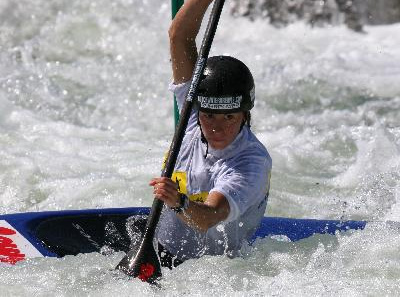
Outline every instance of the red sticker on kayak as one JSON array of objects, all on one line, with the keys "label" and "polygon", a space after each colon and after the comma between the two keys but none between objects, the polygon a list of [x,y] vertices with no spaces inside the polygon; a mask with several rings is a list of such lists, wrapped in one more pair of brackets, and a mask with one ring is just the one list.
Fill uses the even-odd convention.
[{"label": "red sticker on kayak", "polygon": [[0,263],[14,264],[18,262],[27,258],[36,257],[42,257],[42,254],[25,238],[5,220],[0,220]]}]

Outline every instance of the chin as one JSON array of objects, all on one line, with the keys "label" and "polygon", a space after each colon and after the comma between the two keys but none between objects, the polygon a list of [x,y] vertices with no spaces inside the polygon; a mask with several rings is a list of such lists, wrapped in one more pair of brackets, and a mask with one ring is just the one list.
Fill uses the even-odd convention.
[{"label": "chin", "polygon": [[227,147],[228,145],[229,144],[221,143],[211,143],[209,142],[210,147],[212,147],[212,148],[217,150],[221,150]]}]

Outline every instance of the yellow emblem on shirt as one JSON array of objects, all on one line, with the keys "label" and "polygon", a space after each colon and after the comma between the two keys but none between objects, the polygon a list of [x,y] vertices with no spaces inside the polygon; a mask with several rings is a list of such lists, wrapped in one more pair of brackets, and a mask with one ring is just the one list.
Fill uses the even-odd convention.
[{"label": "yellow emblem on shirt", "polygon": [[207,192],[202,192],[194,194],[189,194],[188,196],[187,187],[187,176],[186,172],[176,171],[174,171],[171,178],[173,181],[177,183],[178,187],[178,191],[179,193],[187,195],[190,200],[192,201],[201,202],[205,202],[207,197],[209,193]]},{"label": "yellow emblem on shirt", "polygon": [[177,183],[178,187],[178,191],[179,193],[187,195],[187,179],[186,172],[180,172],[174,171],[171,178],[173,181]]}]

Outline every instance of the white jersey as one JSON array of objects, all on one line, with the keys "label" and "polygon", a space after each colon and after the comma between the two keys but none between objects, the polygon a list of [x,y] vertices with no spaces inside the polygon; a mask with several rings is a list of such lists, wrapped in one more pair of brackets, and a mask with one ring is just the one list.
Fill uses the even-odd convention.
[{"label": "white jersey", "polygon": [[[230,212],[227,218],[204,233],[187,225],[168,207],[164,207],[157,232],[157,239],[168,251],[182,260],[199,257],[206,254],[217,255],[226,254],[230,256],[237,256],[243,243],[251,238],[259,225],[266,208],[272,162],[268,152],[246,125],[231,144],[222,150],[216,150],[210,147],[206,156],[206,144],[202,143],[197,110],[193,110],[191,115],[177,160],[174,173],[172,179],[177,182],[179,191],[188,196],[191,201],[204,201],[209,193],[216,191],[224,195],[229,202]],[[180,109],[183,105],[190,86],[190,82],[177,85],[170,84],[170,90],[174,92]]]}]

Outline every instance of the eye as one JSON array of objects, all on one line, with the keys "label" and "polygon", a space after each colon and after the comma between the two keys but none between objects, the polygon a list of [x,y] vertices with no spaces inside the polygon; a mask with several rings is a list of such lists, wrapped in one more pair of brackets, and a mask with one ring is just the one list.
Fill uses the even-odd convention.
[{"label": "eye", "polygon": [[230,121],[234,119],[235,118],[233,114],[225,114],[224,116],[225,120],[229,120]]}]

